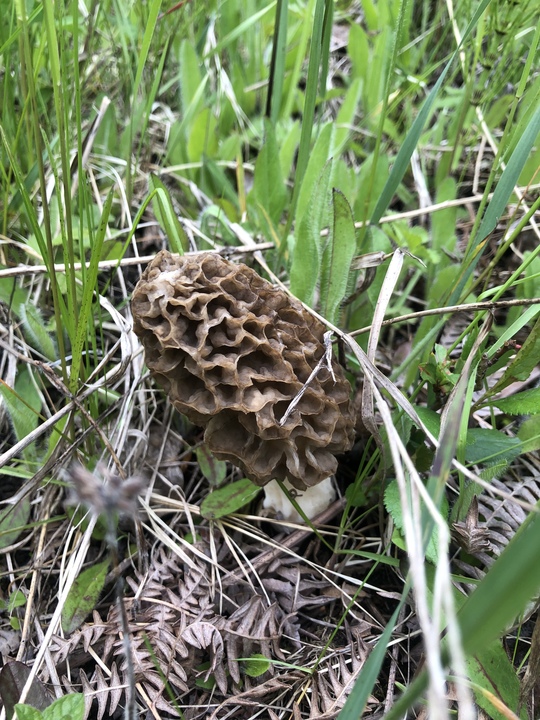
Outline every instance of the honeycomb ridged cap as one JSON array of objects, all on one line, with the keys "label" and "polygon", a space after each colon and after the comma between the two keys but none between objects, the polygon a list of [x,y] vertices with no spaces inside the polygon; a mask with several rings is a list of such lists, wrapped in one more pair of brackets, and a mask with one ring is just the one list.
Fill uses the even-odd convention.
[{"label": "honeycomb ridged cap", "polygon": [[354,414],[350,398],[350,386],[340,365],[333,359],[334,378],[325,366],[319,371],[282,427],[278,423],[324,354],[324,325],[306,311],[299,302],[261,277],[249,267],[226,260],[216,253],[177,256],[163,250],[149,264],[134,290],[131,304],[135,331],[144,346],[146,364],[155,380],[164,389],[175,408],[196,424],[205,427],[205,442],[216,457],[238,465],[256,484],[263,485],[273,479],[288,480],[299,490],[315,485],[335,472],[338,463],[333,455],[350,449],[354,438]]}]

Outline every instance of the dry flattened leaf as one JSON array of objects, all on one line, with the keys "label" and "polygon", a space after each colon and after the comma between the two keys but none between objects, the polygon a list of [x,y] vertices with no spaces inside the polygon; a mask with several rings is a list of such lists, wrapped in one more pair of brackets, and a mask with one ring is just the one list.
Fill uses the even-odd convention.
[{"label": "dry flattened leaf", "polygon": [[67,657],[70,656],[70,663],[73,663],[73,654],[81,643],[86,654],[91,646],[94,650],[99,644],[99,642],[103,635],[108,629],[110,632],[110,625],[102,619],[98,612],[93,610],[93,623],[85,623],[81,628],[76,631],[67,639],[57,635],[53,636],[50,649],[54,655],[55,663],[58,665],[66,661]]},{"label": "dry flattened leaf", "polygon": [[465,522],[457,522],[452,525],[453,536],[458,544],[470,554],[489,551],[491,548],[491,544],[489,540],[489,530],[485,527],[479,527],[478,522],[478,499],[475,495],[467,513]]},{"label": "dry flattened leaf", "polygon": [[224,653],[224,648],[223,639],[218,629],[213,625],[207,622],[195,622],[186,628],[182,634],[182,640],[196,648],[209,651],[210,659],[210,665],[205,676],[206,681],[212,673],[221,692],[225,693],[227,689],[227,680],[225,670],[223,663]]},{"label": "dry flattened leaf", "polygon": [[238,714],[233,714],[229,706],[232,704],[237,704],[241,706],[258,706],[257,699],[262,697],[266,698],[273,693],[278,692],[286,688],[289,689],[300,679],[298,673],[286,673],[277,678],[272,678],[262,683],[256,685],[245,692],[239,693],[225,699],[211,715],[210,720],[217,720],[223,712],[223,717],[239,717]]},{"label": "dry flattened leaf", "polygon": [[[7,711],[8,717],[12,716],[14,707],[19,701],[20,696],[23,689],[31,672],[31,668],[22,662],[16,661],[11,661],[6,663],[0,672],[0,696]],[[32,682],[27,695],[27,703],[40,710],[43,710],[51,704],[52,699],[46,688],[39,679],[35,678]]]},{"label": "dry flattened leaf", "polygon": [[[81,669],[79,672],[79,678],[82,686],[82,690],[85,701],[85,713],[84,717],[87,718],[90,712],[94,699],[94,687],[91,685],[85,672]],[[63,676],[62,681],[67,688],[73,688],[67,677]]]}]

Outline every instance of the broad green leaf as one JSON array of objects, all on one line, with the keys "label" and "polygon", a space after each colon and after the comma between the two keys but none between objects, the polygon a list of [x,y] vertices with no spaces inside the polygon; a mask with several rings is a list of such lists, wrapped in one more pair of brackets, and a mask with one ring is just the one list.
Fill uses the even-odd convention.
[{"label": "broad green leaf", "polygon": [[27,301],[19,305],[16,311],[22,322],[25,335],[35,347],[38,350],[50,360],[56,361],[58,357],[58,353],[55,342],[45,328],[43,318],[38,308],[27,300]]},{"label": "broad green leaf", "polygon": [[210,483],[211,487],[217,487],[222,484],[226,477],[227,473],[227,466],[226,462],[216,459],[209,450],[207,446],[203,444],[196,449],[197,460],[201,471],[204,476]]},{"label": "broad green leaf", "polygon": [[351,23],[348,44],[348,53],[352,66],[352,78],[359,78],[365,83],[368,77],[370,68],[369,57],[369,45],[366,32],[360,24]]},{"label": "broad green leaf", "polygon": [[332,210],[333,220],[327,244],[323,254],[321,274],[320,302],[321,312],[324,317],[333,324],[337,323],[340,305],[346,295],[351,265],[356,249],[356,238],[354,220],[350,206],[346,198],[341,192],[334,189],[332,194],[333,204]]},{"label": "broad green leaf", "polygon": [[[195,686],[207,690],[213,690],[216,684],[215,676],[207,672],[210,667],[210,662],[208,661],[203,663],[202,663],[195,668],[197,675],[195,682]],[[204,675],[202,674],[204,671]]]},{"label": "broad green leaf", "polygon": [[24,367],[18,372],[14,388],[11,388],[0,379],[0,393],[11,420],[17,441],[22,440],[35,430],[38,424],[42,404],[40,396],[31,376],[31,371],[28,367]]},{"label": "broad green leaf", "polygon": [[[453,252],[456,242],[456,234],[457,208],[450,206],[432,214],[431,219],[432,231],[431,229],[432,245],[433,249],[439,251],[443,249],[449,253]],[[447,177],[438,185],[437,189],[436,202],[439,203],[455,200],[457,193],[457,184],[453,177]],[[443,253],[441,253],[441,260],[448,257]]]},{"label": "broad green leaf", "polygon": [[187,154],[190,162],[200,162],[203,155],[210,157],[215,157],[218,150],[218,140],[216,130],[216,119],[210,109],[205,108],[199,112],[195,118],[189,133],[187,148]]},{"label": "broad green leaf", "polygon": [[[332,151],[334,143],[335,128],[333,123],[327,123],[321,130],[309,158],[309,163],[299,191],[299,195],[295,219],[297,224],[302,222],[306,215],[313,211],[313,199],[317,186],[320,182],[321,177],[325,175],[331,165]],[[328,181],[330,183],[330,174]]]},{"label": "broad green leaf", "polygon": [[255,485],[251,480],[244,478],[213,491],[201,502],[201,515],[207,519],[217,519],[235,512],[253,500],[262,489]]},{"label": "broad green leaf", "polygon": [[42,714],[43,720],[83,720],[85,712],[84,694],[80,693],[71,693],[58,699],[44,710]]},{"label": "broad green leaf", "polygon": [[492,463],[504,461],[509,463],[519,455],[522,451],[522,446],[521,441],[517,438],[508,436],[497,430],[478,428],[473,428],[468,430],[466,438],[465,459],[467,463],[475,464]]},{"label": "broad green leaf", "polygon": [[37,709],[29,705],[17,703],[14,708],[15,712],[15,716],[17,720],[42,720],[43,716],[41,712]]},{"label": "broad green leaf", "polygon": [[267,672],[271,665],[271,661],[265,656],[261,654],[253,654],[248,660],[244,660],[243,667],[245,674],[250,677],[255,678],[260,676]]},{"label": "broad green leaf", "polygon": [[287,195],[281,172],[278,147],[273,126],[268,121],[265,125],[266,141],[257,158],[254,172],[253,189],[251,194],[256,204],[263,208],[273,224],[277,225],[281,217],[285,204]]},{"label": "broad green leaf", "polygon": [[[396,527],[402,534],[404,530],[403,513],[399,489],[397,482],[398,481],[394,480],[385,488],[384,499],[385,508],[391,516]],[[434,526],[425,554],[427,559],[434,564],[438,561],[438,527]],[[446,517],[448,510],[448,504],[444,499],[441,508],[441,513]]]},{"label": "broad green leaf", "polygon": [[1,550],[15,543],[20,534],[28,522],[30,515],[30,499],[28,495],[18,501],[16,505],[7,505],[0,510],[0,550]]},{"label": "broad green leaf", "polygon": [[44,320],[40,311],[31,301],[28,296],[28,292],[18,286],[13,278],[1,278],[0,283],[0,300],[10,306],[15,314],[21,321],[26,339],[38,350],[50,360],[57,360],[58,354],[54,341],[44,326]]},{"label": "broad green leaf", "polygon": [[540,415],[535,415],[522,423],[519,429],[518,436],[523,444],[523,453],[530,452],[534,452],[540,449]]},{"label": "broad green leaf", "polygon": [[109,566],[109,561],[105,560],[81,572],[75,581],[66,600],[61,617],[61,623],[63,632],[68,635],[78,628],[95,607],[103,589]]},{"label": "broad green leaf", "polygon": [[8,600],[0,599],[0,611],[6,611],[11,614],[15,608],[22,607],[26,604],[26,597],[22,591],[18,590],[10,594]]},{"label": "broad green leaf", "polygon": [[199,89],[203,80],[200,69],[201,64],[194,45],[190,40],[185,39],[181,41],[179,52],[179,80],[178,87],[180,95],[180,99],[183,118],[185,119],[188,114],[195,115],[201,108],[201,95]]},{"label": "broad green leaf", "polygon": [[287,128],[286,134],[279,139],[279,154],[282,178],[288,178],[290,172],[293,165],[294,158],[296,154],[300,137],[301,131],[300,125],[298,121],[293,121]]},{"label": "broad green leaf", "polygon": [[499,399],[492,399],[485,403],[488,405],[494,406],[503,412],[509,415],[532,415],[540,413],[540,388],[536,388],[531,390],[526,390],[508,397]]},{"label": "broad green leaf", "polygon": [[353,127],[362,90],[362,82],[359,78],[353,80],[351,84],[348,88],[344,99],[337,116],[336,121],[335,151],[334,156],[338,156],[343,150],[351,134],[351,127]]},{"label": "broad green leaf", "polygon": [[499,701],[508,707],[511,711],[516,712],[519,704],[520,683],[515,670],[499,640],[498,641],[479,651],[475,656],[468,657],[466,662],[469,678],[472,684],[476,702],[487,714],[493,720],[508,720],[508,715],[503,715],[492,700]]},{"label": "broad green leaf", "polygon": [[392,56],[392,44],[393,32],[392,28],[386,26],[372,38],[372,47],[369,59],[369,70],[364,84],[363,97],[366,108],[367,119],[374,129],[380,121],[380,116],[383,109],[383,99],[387,84],[386,80],[389,66]]},{"label": "broad green leaf", "polygon": [[356,195],[354,205],[354,215],[359,219],[368,218],[374,207],[387,181],[389,172],[389,164],[387,155],[380,155],[377,159],[377,163],[374,170],[373,165],[375,157],[374,154],[370,154],[362,164],[356,178]]},{"label": "broad green leaf", "polygon": [[313,191],[309,206],[298,227],[290,273],[290,288],[292,293],[305,303],[310,304],[313,300],[313,295],[319,279],[321,262],[321,231],[325,223],[327,213],[329,180],[331,171],[331,163],[328,163]]},{"label": "broad green leaf", "polygon": [[159,223],[166,235],[172,251],[181,255],[189,249],[189,242],[185,232],[175,212],[169,192],[159,177],[155,175],[151,174],[149,178],[149,189],[154,192],[152,203],[154,212]]},{"label": "broad green leaf", "polygon": [[217,203],[224,205],[228,202],[234,209],[235,217],[230,218],[235,220],[238,210],[238,195],[236,190],[224,170],[211,158],[206,155],[202,157],[203,167],[203,171],[205,179],[208,183],[209,188],[215,198]]}]

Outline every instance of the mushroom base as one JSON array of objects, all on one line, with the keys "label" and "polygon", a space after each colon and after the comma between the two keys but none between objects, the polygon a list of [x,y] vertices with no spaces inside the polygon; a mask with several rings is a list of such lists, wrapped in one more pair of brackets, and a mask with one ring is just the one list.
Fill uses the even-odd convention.
[{"label": "mushroom base", "polygon": [[[324,479],[318,484],[303,491],[296,490],[289,482],[285,480],[285,486],[294,493],[296,493],[295,500],[310,520],[328,508],[335,499],[336,495],[331,476]],[[304,521],[276,480],[272,480],[264,487],[265,493],[263,508],[268,511],[278,519],[302,524]]]}]

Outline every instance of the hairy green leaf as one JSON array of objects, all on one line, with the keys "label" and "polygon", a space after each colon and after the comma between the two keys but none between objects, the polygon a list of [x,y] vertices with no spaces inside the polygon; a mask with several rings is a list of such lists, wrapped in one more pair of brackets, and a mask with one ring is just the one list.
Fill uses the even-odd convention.
[{"label": "hairy green leaf", "polygon": [[222,484],[226,477],[227,473],[227,466],[226,462],[216,459],[209,450],[207,446],[203,444],[196,449],[197,460],[201,471],[204,476],[210,483],[211,487],[217,487]]},{"label": "hairy green leaf", "polygon": [[287,195],[285,185],[282,177],[278,146],[274,129],[271,123],[265,122],[266,140],[257,158],[255,166],[252,195],[255,203],[264,209],[265,213],[275,226],[278,223],[285,206]]},{"label": "hairy green leaf", "polygon": [[29,705],[17,703],[14,708],[15,712],[15,716],[16,720],[43,720],[43,714],[37,709]]},{"label": "hairy green leaf", "polygon": [[540,388],[534,388],[534,389],[522,391],[506,398],[494,399],[489,400],[486,404],[494,406],[503,412],[509,415],[532,415],[540,413]]},{"label": "hairy green leaf", "polygon": [[313,300],[313,295],[319,279],[321,262],[321,231],[324,225],[327,213],[328,191],[331,169],[331,163],[328,163],[314,188],[308,208],[305,213],[298,229],[290,273],[290,287],[293,294],[307,304],[311,304]]},{"label": "hairy green leaf", "polygon": [[85,712],[84,694],[80,693],[71,693],[58,699],[44,710],[42,714],[44,720],[83,720]]},{"label": "hairy green leaf", "polygon": [[62,611],[61,620],[63,632],[68,635],[78,628],[95,607],[101,593],[103,589],[109,566],[109,561],[105,560],[81,572],[75,581],[69,593]]},{"label": "hairy green leaf", "polygon": [[332,195],[333,204],[332,209],[333,219],[329,236],[323,255],[321,272],[320,305],[322,315],[333,324],[337,324],[340,305],[346,295],[351,265],[356,249],[356,240],[354,220],[350,206],[344,195],[334,188]]},{"label": "hairy green leaf", "polygon": [[17,539],[28,522],[30,515],[30,501],[29,496],[25,496],[14,505],[8,505],[0,510],[0,550],[12,545]]}]

